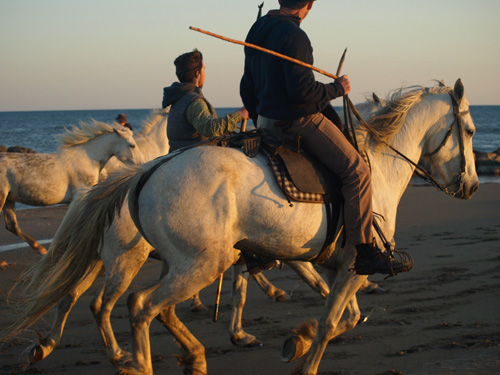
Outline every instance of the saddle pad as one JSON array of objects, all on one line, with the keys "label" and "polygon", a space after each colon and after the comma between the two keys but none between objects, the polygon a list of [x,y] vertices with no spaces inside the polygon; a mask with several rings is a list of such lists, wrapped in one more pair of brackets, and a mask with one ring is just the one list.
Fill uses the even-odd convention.
[{"label": "saddle pad", "polygon": [[287,197],[291,200],[306,203],[324,203],[324,196],[320,193],[302,191],[297,188],[291,178],[289,173],[282,160],[278,155],[274,155],[265,148],[261,147],[261,150],[268,160],[277,182],[279,186]]},{"label": "saddle pad", "polygon": [[322,194],[326,194],[324,186],[327,184],[323,180],[322,173],[326,173],[325,168],[320,164],[314,161],[314,159],[305,153],[299,153],[292,151],[285,147],[281,147],[278,151],[278,154],[283,161],[293,183],[300,191],[304,192]]}]

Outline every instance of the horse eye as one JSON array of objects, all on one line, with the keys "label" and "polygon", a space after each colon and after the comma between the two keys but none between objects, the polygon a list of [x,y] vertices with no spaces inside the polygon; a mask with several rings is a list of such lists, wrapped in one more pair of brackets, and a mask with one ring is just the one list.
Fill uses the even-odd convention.
[{"label": "horse eye", "polygon": [[475,133],[475,130],[471,129],[467,129],[466,132],[468,135],[472,137]]}]

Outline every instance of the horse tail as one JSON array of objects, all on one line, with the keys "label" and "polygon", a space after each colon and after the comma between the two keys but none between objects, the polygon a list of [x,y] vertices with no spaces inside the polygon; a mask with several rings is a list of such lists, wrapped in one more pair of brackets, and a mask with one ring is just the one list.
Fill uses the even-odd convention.
[{"label": "horse tail", "polygon": [[19,302],[20,307],[17,321],[0,334],[0,341],[7,341],[32,325],[63,298],[88,274],[99,259],[99,250],[106,232],[116,213],[121,207],[128,193],[141,177],[144,167],[129,167],[111,176],[107,180],[76,196],[72,202],[60,226],[55,235],[48,252],[42,259],[22,274],[16,285],[21,283],[25,286],[23,296]]}]

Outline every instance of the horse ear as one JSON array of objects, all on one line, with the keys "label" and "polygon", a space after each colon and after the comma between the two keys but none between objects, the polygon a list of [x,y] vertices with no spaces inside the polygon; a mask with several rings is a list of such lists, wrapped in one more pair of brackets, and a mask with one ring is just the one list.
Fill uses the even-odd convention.
[{"label": "horse ear", "polygon": [[446,86],[444,80],[440,80],[439,82],[438,80],[439,87],[445,87]]},{"label": "horse ear", "polygon": [[121,135],[118,130],[119,129],[114,128],[113,131],[115,133],[120,136],[121,136]]},{"label": "horse ear", "polygon": [[385,107],[385,101],[378,96],[375,92],[372,93],[372,97],[374,101],[374,102],[383,107],[384,105]]},{"label": "horse ear", "polygon": [[460,78],[456,81],[454,88],[454,90],[453,94],[458,104],[459,103],[460,104],[464,96],[464,86]]}]

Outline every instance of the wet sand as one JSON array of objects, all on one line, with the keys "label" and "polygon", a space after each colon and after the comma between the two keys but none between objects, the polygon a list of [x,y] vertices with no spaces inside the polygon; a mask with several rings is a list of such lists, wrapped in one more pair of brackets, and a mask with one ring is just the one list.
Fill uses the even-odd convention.
[{"label": "wet sand", "polygon": [[[500,184],[484,184],[470,202],[453,199],[429,187],[410,187],[405,194],[399,208],[396,238],[397,248],[409,250],[416,263],[412,272],[386,280],[381,276],[370,277],[388,291],[382,295],[358,294],[361,311],[369,316],[367,322],[335,339],[327,346],[319,371],[320,375],[414,374],[487,375],[500,373]],[[227,331],[230,315],[231,271],[225,273],[218,323],[211,322],[216,286],[212,284],[200,296],[210,311],[196,314],[189,311],[189,301],[177,306],[178,315],[205,346],[209,373],[214,375],[289,374],[295,365],[281,363],[279,356],[281,342],[290,335],[291,329],[310,318],[319,318],[325,302],[310,289],[289,269],[265,272],[268,278],[292,297],[290,301],[278,303],[265,296],[254,282],[250,282],[244,317],[244,328],[264,342],[264,347],[248,349],[237,348],[230,343]],[[68,319],[60,346],[47,359],[23,370],[23,350],[37,337],[36,332],[45,333],[50,325],[52,313],[18,338],[0,347],[0,374],[112,374],[116,369],[107,361],[99,335],[88,306],[100,286],[97,282],[76,304]],[[16,309],[6,301],[8,292],[20,273],[40,257],[31,250],[24,248],[0,253],[0,259],[16,264],[0,273],[0,323],[3,328],[12,321]],[[157,321],[151,324],[151,336],[154,370],[156,374],[183,374],[173,355],[179,352],[172,338]],[[19,213],[21,227],[38,239],[51,238],[66,208],[59,207],[25,211]],[[125,295],[118,302],[112,315],[112,321],[118,340],[125,350],[131,349]],[[159,275],[158,261],[148,260],[131,287],[132,291],[143,287]],[[0,227],[0,246],[20,242],[11,234]]]}]

